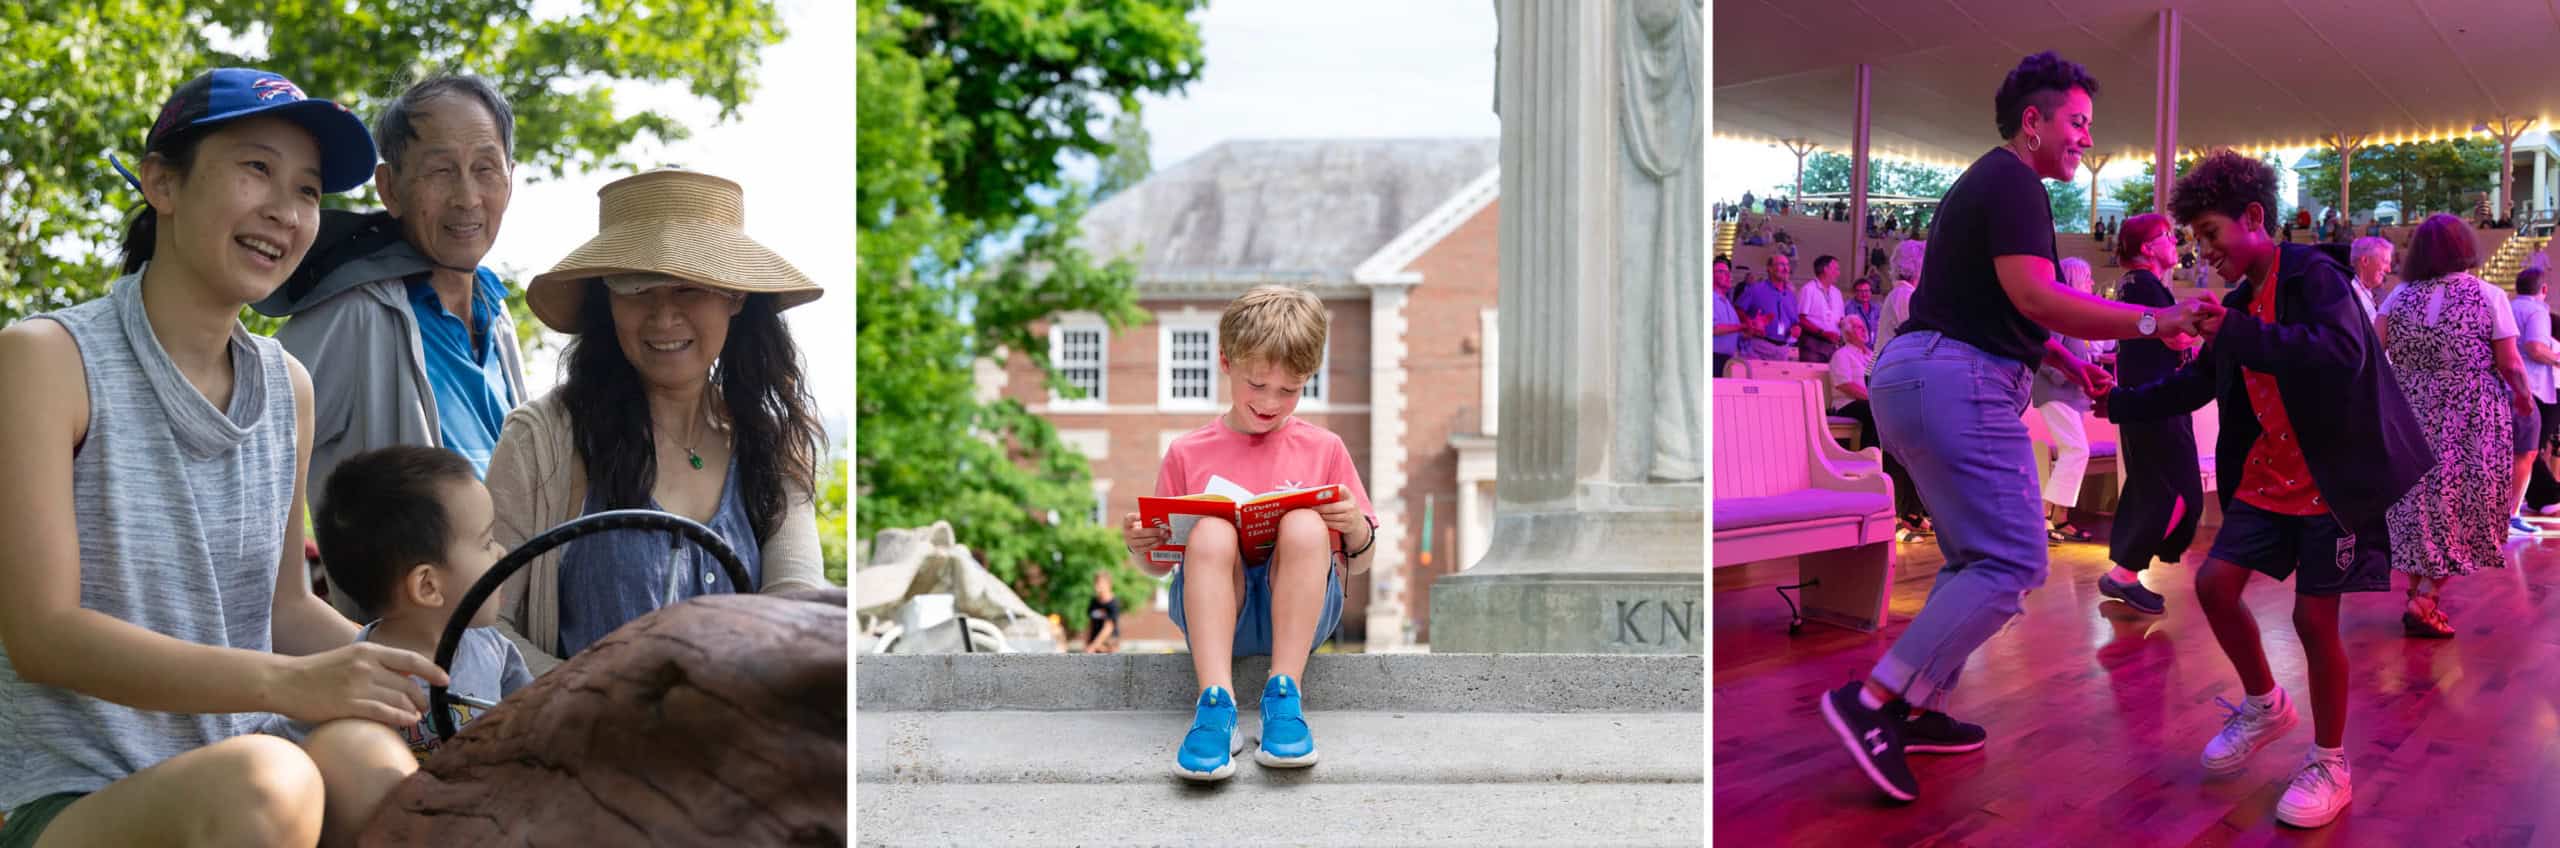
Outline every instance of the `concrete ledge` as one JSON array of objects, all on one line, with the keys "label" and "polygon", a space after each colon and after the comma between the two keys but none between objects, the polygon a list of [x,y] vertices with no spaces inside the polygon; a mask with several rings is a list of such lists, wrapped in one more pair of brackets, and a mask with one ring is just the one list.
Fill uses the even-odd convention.
[{"label": "concrete ledge", "polygon": [[1563,786],[1541,785],[1482,786],[1329,784],[1288,787],[1236,785],[1217,786],[1056,784],[863,785],[856,799],[857,843],[864,846],[1261,846],[1698,846],[1705,837],[1703,791],[1698,784]]},{"label": "concrete ledge", "polygon": [[[1243,712],[1238,728],[1246,753],[1238,757],[1237,783],[1316,784],[1700,784],[1704,781],[1703,722],[1693,713],[1432,713],[1334,712],[1312,705],[1307,717],[1320,747],[1321,763],[1306,769],[1265,769],[1249,759],[1259,739],[1259,713]],[[1174,753],[1193,716],[1191,712],[1096,711],[1092,712],[865,712],[856,730],[857,780],[867,789],[885,783],[967,784],[1003,783],[1171,784]]]},{"label": "concrete ledge", "polygon": [[[1702,655],[1450,654],[1326,654],[1311,657],[1302,685],[1311,710],[1363,711],[1561,713],[1703,712],[1705,685]],[[1189,655],[980,654],[976,655],[859,655],[855,661],[856,709],[866,715],[877,711],[1084,710],[1188,711],[1198,689]],[[1253,656],[1237,662],[1234,677],[1240,703],[1257,704],[1269,659]]]}]

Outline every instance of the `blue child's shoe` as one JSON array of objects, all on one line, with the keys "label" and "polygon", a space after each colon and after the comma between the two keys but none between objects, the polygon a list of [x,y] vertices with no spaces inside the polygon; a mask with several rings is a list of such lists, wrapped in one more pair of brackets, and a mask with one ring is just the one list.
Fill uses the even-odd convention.
[{"label": "blue child's shoe", "polygon": [[1303,716],[1300,690],[1297,681],[1286,675],[1275,675],[1265,683],[1261,701],[1261,738],[1256,753],[1256,761],[1267,767],[1302,768],[1317,763],[1317,751],[1308,725]]},{"label": "blue child's shoe", "polygon": [[1240,738],[1234,733],[1237,722],[1237,706],[1231,692],[1225,688],[1213,686],[1203,690],[1196,704],[1194,720],[1178,751],[1175,773],[1178,777],[1196,781],[1220,781],[1231,777],[1235,770],[1232,755],[1241,750]]}]

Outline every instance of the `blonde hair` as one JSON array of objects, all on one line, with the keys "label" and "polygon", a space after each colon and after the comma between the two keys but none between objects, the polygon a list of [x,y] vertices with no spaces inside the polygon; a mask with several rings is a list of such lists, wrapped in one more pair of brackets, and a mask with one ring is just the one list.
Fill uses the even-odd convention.
[{"label": "blonde hair", "polygon": [[1323,364],[1329,327],[1329,314],[1321,300],[1304,290],[1281,285],[1266,285],[1253,288],[1224,308],[1219,324],[1220,353],[1237,366],[1258,357],[1300,376],[1313,375]]}]

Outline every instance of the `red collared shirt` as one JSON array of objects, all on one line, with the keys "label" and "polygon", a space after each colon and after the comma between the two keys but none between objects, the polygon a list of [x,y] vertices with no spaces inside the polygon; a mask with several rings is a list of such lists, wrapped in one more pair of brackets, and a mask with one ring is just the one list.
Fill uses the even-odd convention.
[{"label": "red collared shirt", "polygon": [[[2249,452],[2236,497],[2252,506],[2275,514],[2302,516],[2324,515],[2330,511],[2311,475],[2273,376],[2243,367],[2244,384],[2262,432]],[[2272,324],[2276,322],[2277,263],[2273,260],[2247,311],[2261,323]]]}]

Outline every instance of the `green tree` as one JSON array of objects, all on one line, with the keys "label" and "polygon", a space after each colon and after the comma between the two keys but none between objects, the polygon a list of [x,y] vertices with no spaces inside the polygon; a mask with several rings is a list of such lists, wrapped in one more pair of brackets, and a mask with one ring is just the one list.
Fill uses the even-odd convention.
[{"label": "green tree", "polygon": [[844,443],[838,442],[825,460],[821,475],[816,506],[816,517],[824,571],[829,581],[838,586],[847,586],[849,565],[848,467],[841,449]]},{"label": "green tree", "polygon": [[1098,203],[1140,182],[1153,171],[1149,150],[1151,139],[1140,116],[1135,113],[1124,113],[1114,117],[1111,128],[1110,151],[1103,157],[1098,180],[1093,192],[1093,201]]},{"label": "green tree", "polygon": [[2145,161],[2140,175],[2127,179],[2111,190],[2110,196],[2125,206],[2125,218],[2153,211],[2154,197],[2154,181],[2155,165]]},{"label": "green tree", "polygon": [[[2352,172],[2351,199],[2357,209],[2369,210],[2385,200],[2399,203],[2404,221],[2429,211],[2451,211],[2467,217],[2473,209],[2477,194],[2495,185],[2499,157],[2497,144],[2481,139],[2465,138],[2438,142],[2412,142],[2395,145],[2371,145],[2358,150]],[[2301,172],[2312,199],[2319,205],[2334,207],[2339,203],[2339,158],[2335,148],[2319,148],[2311,154],[2313,164]]]},{"label": "green tree", "polygon": [[[1094,573],[1125,560],[1116,527],[1093,524],[1089,463],[1017,401],[977,399],[972,366],[978,358],[1022,353],[1048,373],[1048,385],[1062,386],[1034,323],[1067,310],[1099,312],[1116,328],[1140,319],[1132,287],[1136,266],[1123,258],[1100,261],[1077,246],[1077,222],[1093,191],[1064,177],[1069,158],[1103,159],[1115,146],[1095,132],[1111,114],[1139,117],[1138,94],[1173,92],[1198,76],[1203,62],[1190,0],[861,0],[858,14],[856,219],[858,240],[857,435],[853,484],[859,536],[946,519],[989,569],[1042,611],[1080,614]],[[1120,573],[1125,595],[1145,596],[1140,577]]]},{"label": "green tree", "polygon": [[[1887,159],[1871,160],[1867,191],[1872,195],[1913,196],[1933,198],[1942,197],[1959,172],[1951,169]],[[1850,184],[1852,161],[1847,155],[1828,151],[1817,151],[1806,158],[1804,176],[1804,190],[1806,194],[1847,192]],[[1780,196],[1785,196],[1786,188],[1780,188]]]},{"label": "green tree", "polygon": [[2063,181],[2045,180],[2045,184],[2048,194],[2050,207],[2057,230],[2064,232],[2086,233],[2089,226],[2088,190],[2077,181]]},{"label": "green tree", "polygon": [[[0,76],[0,322],[95,297],[112,277],[127,211],[141,201],[103,161],[110,151],[129,159],[138,152],[159,102],[176,84],[204,69],[234,64],[283,72],[310,92],[369,118],[410,81],[447,67],[490,76],[515,104],[519,179],[644,165],[624,152],[635,140],[681,140],[687,128],[657,110],[618,114],[617,84],[675,81],[718,107],[719,120],[731,119],[754,92],[758,50],[785,34],[770,1],[692,0],[644,4],[628,0],[592,0],[566,18],[535,20],[526,0],[384,0],[360,3],[275,3],[264,0],[100,0],[8,4],[0,8],[0,53],[11,57]],[[330,206],[379,206],[371,187],[332,199]],[[518,324],[532,331],[518,298]]]}]

